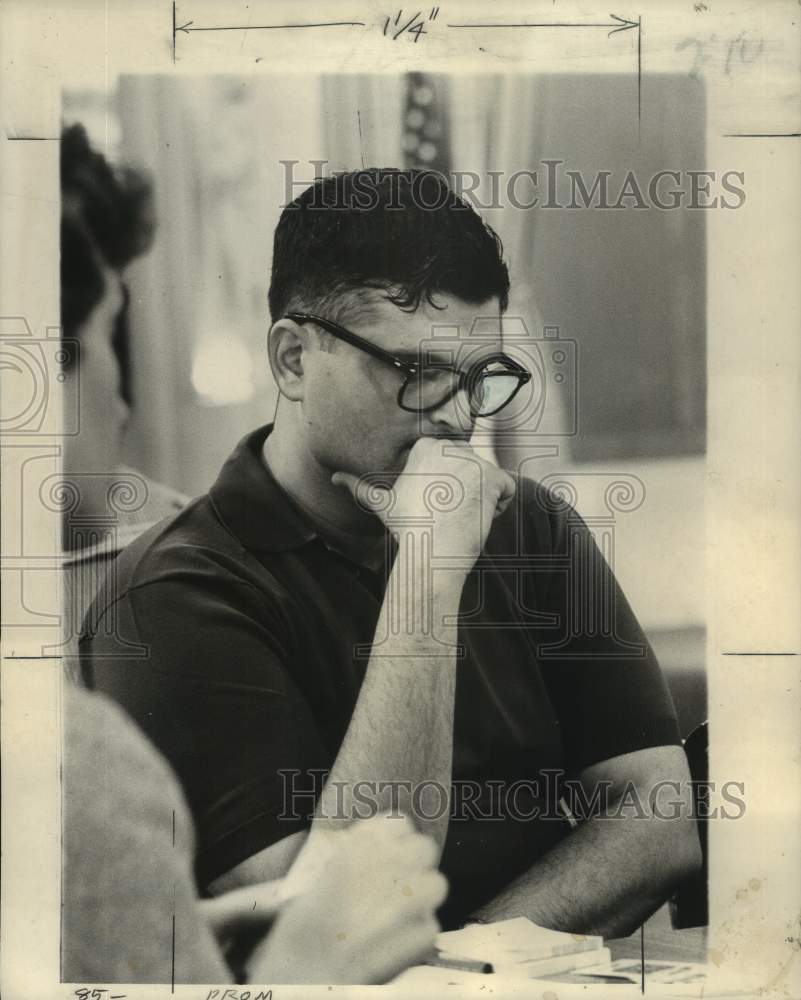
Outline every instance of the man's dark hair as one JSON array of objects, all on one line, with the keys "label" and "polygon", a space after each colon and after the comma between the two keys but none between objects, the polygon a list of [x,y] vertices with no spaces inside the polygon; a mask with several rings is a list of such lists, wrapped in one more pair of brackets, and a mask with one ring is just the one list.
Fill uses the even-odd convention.
[{"label": "man's dark hair", "polygon": [[[62,130],[60,168],[62,208],[61,217],[61,324],[64,337],[73,340],[106,291],[101,262],[117,271],[150,248],[155,228],[152,189],[148,179],[141,173],[129,168],[112,168],[103,155],[92,150],[84,126],[76,124]],[[129,405],[132,400],[126,293],[125,304],[116,318],[112,339],[112,346],[120,368],[121,395]]]},{"label": "man's dark hair", "polygon": [[497,296],[502,313],[508,305],[509,279],[499,238],[477,213],[451,190],[442,176],[434,171],[371,168],[319,179],[284,209],[275,232],[269,304],[273,322],[291,311],[314,311],[341,322],[359,311],[365,289],[383,290],[387,298],[405,311],[415,311],[423,299],[438,309],[437,293],[450,295],[477,306]]}]

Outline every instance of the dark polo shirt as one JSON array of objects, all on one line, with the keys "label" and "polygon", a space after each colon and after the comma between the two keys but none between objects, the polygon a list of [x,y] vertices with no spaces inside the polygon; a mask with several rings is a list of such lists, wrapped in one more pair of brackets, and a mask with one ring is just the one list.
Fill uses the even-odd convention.
[{"label": "dark polo shirt", "polygon": [[[253,854],[307,826],[325,773],[334,763],[357,700],[382,603],[387,576],[356,564],[326,544],[262,464],[261,448],[270,426],[249,434],[236,449],[208,494],[139,537],[118,559],[88,617],[94,631],[80,642],[84,682],[114,698],[131,714],[171,764],[182,782],[198,830],[197,876],[201,887]],[[507,884],[567,834],[556,807],[560,777],[572,777],[591,764],[646,747],[679,743],[674,709],[659,668],[635,618],[581,517],[531,481],[520,477],[515,500],[494,523],[482,556],[466,581],[461,604],[455,713],[452,816],[441,866],[452,885],[441,917],[450,927]],[[382,725],[405,724],[389,717]]]}]

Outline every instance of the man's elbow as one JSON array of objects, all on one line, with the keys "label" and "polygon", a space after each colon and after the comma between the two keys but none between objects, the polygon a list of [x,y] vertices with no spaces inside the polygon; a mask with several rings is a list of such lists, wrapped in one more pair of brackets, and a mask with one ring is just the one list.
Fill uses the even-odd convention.
[{"label": "man's elbow", "polygon": [[670,893],[680,885],[698,874],[702,867],[702,853],[697,824],[691,812],[684,811],[679,815],[669,819],[656,819],[658,834],[652,841],[651,856],[656,862],[654,873],[664,892]]},{"label": "man's elbow", "polygon": [[656,869],[667,891],[671,891],[680,884],[697,875],[702,869],[703,859],[690,776],[683,759],[679,767],[673,766],[667,778],[664,772],[642,788],[650,820],[652,843],[651,856],[656,862]]},{"label": "man's elbow", "polygon": [[650,798],[646,824],[643,829],[648,847],[643,843],[649,861],[647,878],[652,891],[666,898],[683,883],[697,875],[701,871],[703,860],[697,822],[694,815],[691,797],[689,793],[671,804],[671,809],[667,808]]},{"label": "man's elbow", "polygon": [[696,875],[701,871],[703,859],[701,846],[697,824],[693,816],[675,819],[672,824],[671,847],[669,861],[671,870],[672,880],[677,883],[682,882]]}]

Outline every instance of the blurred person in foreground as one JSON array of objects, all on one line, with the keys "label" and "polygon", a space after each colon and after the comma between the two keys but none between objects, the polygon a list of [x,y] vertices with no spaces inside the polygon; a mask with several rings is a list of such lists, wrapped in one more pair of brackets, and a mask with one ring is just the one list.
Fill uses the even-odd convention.
[{"label": "blurred person in foreground", "polygon": [[[129,717],[110,700],[69,684],[64,689],[62,944],[62,976],[67,981],[137,982],[232,982],[382,983],[431,953],[438,928],[433,912],[445,896],[445,880],[434,870],[436,847],[401,818],[381,818],[346,837],[314,837],[286,880],[261,883],[212,899],[200,899],[194,875],[195,835],[183,794],[172,770]],[[122,546],[155,520],[181,509],[186,498],[120,465],[122,437],[132,396],[124,266],[151,246],[153,228],[151,188],[136,171],[115,169],[91,149],[82,126],[71,126],[62,134],[62,218],[61,235],[62,321],[65,343],[79,342],[65,364],[67,378],[80,383],[66,398],[79,403],[80,434],[66,439],[64,479],[75,488],[83,533],[65,532],[65,542],[75,548],[64,560],[69,600],[85,605]],[[144,485],[143,504],[126,519],[107,545],[101,528],[109,513],[109,488],[125,482]]]},{"label": "blurred person in foreground", "polygon": [[108,699],[71,686],[64,691],[65,737],[63,779],[62,979],[69,982],[175,983],[383,983],[432,953],[439,926],[433,912],[446,895],[445,879],[435,870],[437,851],[432,839],[416,833],[407,819],[381,816],[343,833],[321,833],[298,859],[287,882],[260,883],[211,899],[199,899],[194,876],[195,835],[183,794],[171,769],[126,715]]},{"label": "blurred person in foreground", "polygon": [[[130,710],[179,775],[196,823],[198,883],[213,893],[282,876],[314,828],[339,829],[380,809],[397,808],[435,839],[451,892],[439,915],[445,927],[523,915],[546,927],[612,936],[628,933],[661,904],[701,860],[687,770],[670,695],[648,642],[586,525],[572,507],[521,475],[513,475],[482,459],[469,444],[477,420],[501,411],[531,378],[504,350],[503,323],[510,283],[498,238],[435,172],[369,169],[318,180],[285,208],[276,228],[270,291],[269,359],[280,393],[275,421],[246,435],[207,494],[133,543],[118,561],[117,588],[99,593],[81,648],[84,680]],[[667,783],[673,788],[673,814],[655,809],[653,792]],[[149,658],[137,663],[120,656],[121,643],[144,644]],[[577,824],[571,829],[559,804],[570,792]],[[114,614],[114,633],[102,624]]]}]

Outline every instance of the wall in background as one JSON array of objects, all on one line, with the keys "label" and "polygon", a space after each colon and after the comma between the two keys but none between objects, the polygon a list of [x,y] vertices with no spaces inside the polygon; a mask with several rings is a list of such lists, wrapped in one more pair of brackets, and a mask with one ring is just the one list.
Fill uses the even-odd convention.
[{"label": "wall in background", "polygon": [[[651,114],[640,130],[632,79],[609,74],[594,76],[508,74],[451,78],[452,170],[501,174],[502,206],[481,212],[502,237],[513,285],[504,331],[515,355],[535,373],[533,395],[496,419],[494,442],[499,463],[539,479],[559,473],[581,485],[576,506],[584,516],[604,510],[603,491],[611,476],[635,476],[645,487],[644,501],[636,510],[616,514],[615,570],[642,623],[650,631],[700,628],[705,621],[704,556],[706,333],[706,217],[699,209],[636,208],[637,197],[623,199],[623,209],[603,209],[599,193],[589,199],[592,208],[542,207],[576,204],[567,170],[579,171],[589,191],[602,172],[607,172],[608,205],[616,202],[630,170],[647,198],[650,179],[660,170],[679,171],[679,180],[663,178],[657,192],[664,204],[668,188],[680,191],[686,207],[691,196],[689,171],[705,169],[705,97],[701,81],[675,76],[649,76],[645,85]],[[483,205],[491,202],[491,185],[484,179],[477,195]],[[522,175],[536,170],[536,183]],[[523,208],[537,195],[539,206]]]},{"label": "wall in background", "polygon": [[[278,395],[266,361],[267,303],[272,233],[287,195],[287,160],[293,160],[294,194],[317,172],[416,161],[433,137],[438,167],[446,153],[452,169],[474,171],[540,169],[543,158],[560,158],[585,172],[626,169],[636,146],[642,170],[702,166],[703,102],[697,83],[685,79],[681,95],[673,78],[649,77],[649,107],[659,102],[676,120],[657,134],[671,144],[652,149],[655,136],[634,134],[629,80],[523,76],[450,77],[417,75],[411,80],[402,76],[121,78],[114,95],[67,94],[64,117],[85,120],[98,149],[150,170],[156,187],[159,228],[153,251],[130,267],[136,406],[127,444],[129,464],[192,495],[206,490],[239,437],[272,417]],[[614,569],[644,625],[653,630],[701,626],[704,620],[703,438],[704,330],[704,218],[685,212],[514,211],[507,205],[482,212],[503,238],[513,282],[509,316],[522,317],[528,338],[542,339],[543,318],[579,343],[579,436],[549,438],[543,431],[565,428],[565,407],[553,390],[537,415],[541,434],[493,440],[500,461],[538,478],[557,472],[633,473],[646,485],[643,506],[618,517]],[[600,480],[579,498],[579,510],[588,515],[599,500]],[[409,114],[418,111],[419,144],[410,153]],[[559,443],[558,457],[536,458],[539,443]],[[604,363],[603,343],[619,353]],[[594,230],[591,242],[578,230]],[[478,441],[493,444],[492,432]]]}]

